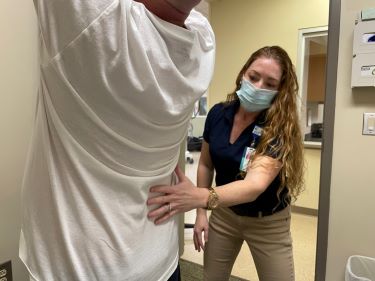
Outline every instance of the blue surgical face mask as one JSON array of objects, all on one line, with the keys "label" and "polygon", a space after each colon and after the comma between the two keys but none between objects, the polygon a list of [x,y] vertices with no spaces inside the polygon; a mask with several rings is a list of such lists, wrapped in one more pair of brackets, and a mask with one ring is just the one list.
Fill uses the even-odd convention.
[{"label": "blue surgical face mask", "polygon": [[271,106],[272,101],[277,93],[277,91],[274,91],[265,89],[261,89],[254,86],[251,82],[244,78],[243,78],[241,83],[241,87],[236,93],[239,98],[241,106],[248,112],[258,112],[268,108]]}]

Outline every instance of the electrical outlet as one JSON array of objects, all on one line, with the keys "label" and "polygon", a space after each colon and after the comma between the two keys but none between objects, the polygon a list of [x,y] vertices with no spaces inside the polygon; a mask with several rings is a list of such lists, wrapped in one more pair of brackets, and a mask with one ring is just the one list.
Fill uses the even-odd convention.
[{"label": "electrical outlet", "polygon": [[0,264],[0,281],[13,281],[12,274],[12,270],[11,261],[7,261],[7,262]]}]

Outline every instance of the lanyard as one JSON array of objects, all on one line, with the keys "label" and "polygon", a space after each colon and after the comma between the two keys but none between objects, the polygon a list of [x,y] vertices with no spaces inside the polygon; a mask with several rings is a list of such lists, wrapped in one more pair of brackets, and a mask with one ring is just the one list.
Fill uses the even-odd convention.
[{"label": "lanyard", "polygon": [[255,125],[253,130],[252,133],[253,138],[251,143],[250,147],[255,149],[256,145],[257,145],[260,138],[263,132],[263,131],[262,127],[261,127],[257,125]]},{"label": "lanyard", "polygon": [[243,153],[240,165],[240,171],[245,172],[246,172],[249,164],[250,164],[254,154],[255,154],[256,147],[260,138],[262,134],[263,130],[260,126],[256,125],[255,126],[252,132],[252,137],[253,135],[252,141],[249,147],[246,146]]}]

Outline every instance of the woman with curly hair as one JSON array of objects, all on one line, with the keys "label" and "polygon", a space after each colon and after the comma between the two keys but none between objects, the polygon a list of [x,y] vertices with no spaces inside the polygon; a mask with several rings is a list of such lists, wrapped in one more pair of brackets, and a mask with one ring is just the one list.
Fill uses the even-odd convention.
[{"label": "woman with curly hair", "polygon": [[[159,204],[157,208],[149,212],[149,217],[155,219],[155,223],[161,223],[177,213],[197,208],[197,215],[194,231],[194,241],[196,250],[204,249],[204,280],[228,280],[235,260],[244,241],[248,244],[261,281],[287,281],[294,280],[294,267],[290,226],[290,204],[301,192],[303,184],[303,144],[297,110],[298,83],[293,65],[286,51],[278,46],[262,47],[251,55],[237,76],[235,90],[227,96],[227,100],[214,106],[208,114],[205,126],[204,137],[197,175],[197,187],[196,189],[177,167],[176,172],[180,180],[177,185],[152,187],[150,192],[160,192],[164,194],[148,199],[148,205]],[[211,187],[215,171],[216,188]],[[208,223],[207,209],[213,210]]]}]

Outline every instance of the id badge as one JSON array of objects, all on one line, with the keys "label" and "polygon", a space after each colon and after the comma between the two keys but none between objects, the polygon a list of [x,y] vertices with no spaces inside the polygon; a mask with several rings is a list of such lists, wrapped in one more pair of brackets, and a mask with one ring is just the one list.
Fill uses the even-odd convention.
[{"label": "id badge", "polygon": [[241,161],[240,166],[240,171],[246,172],[249,164],[251,160],[251,158],[255,151],[255,148],[249,147],[245,147]]},{"label": "id badge", "polygon": [[257,137],[257,138],[261,137],[262,133],[263,133],[263,129],[260,127],[256,125],[253,130],[252,132],[253,136],[253,137]]}]

